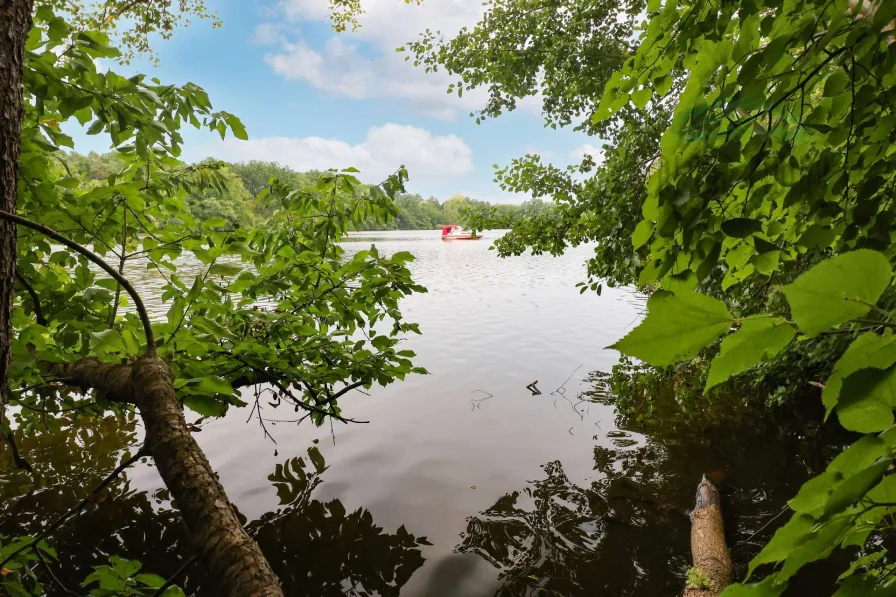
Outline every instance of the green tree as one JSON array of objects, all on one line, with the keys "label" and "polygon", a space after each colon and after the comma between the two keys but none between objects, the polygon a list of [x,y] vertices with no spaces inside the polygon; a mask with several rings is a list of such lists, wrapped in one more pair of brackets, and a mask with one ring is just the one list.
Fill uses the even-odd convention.
[{"label": "green tree", "polygon": [[[399,303],[406,295],[425,290],[413,283],[406,265],[414,257],[404,252],[385,258],[373,247],[347,258],[338,243],[352,225],[372,216],[386,222],[396,214],[393,202],[408,174],[402,169],[378,186],[362,186],[352,170],[323,173],[309,190],[274,180],[256,197],[272,210],[263,228],[237,227],[221,217],[200,221],[191,214],[189,198],[226,190],[235,180],[220,163],[180,163],[181,127],[186,124],[246,139],[242,123],[230,113],[214,111],[205,92],[194,84],[164,85],[141,75],[126,78],[111,71],[97,72],[96,61],[120,56],[103,32],[82,30],[53,12],[52,4],[15,0],[0,5],[0,27],[7,32],[10,50],[0,56],[0,110],[7,116],[0,125],[0,243],[0,424],[19,465],[30,467],[15,447],[15,435],[26,435],[37,425],[59,426],[53,414],[89,407],[97,415],[138,413],[145,431],[144,445],[125,458],[90,495],[94,496],[139,458],[151,458],[179,509],[198,560],[223,595],[282,595],[278,582],[255,542],[248,536],[184,418],[185,407],[205,416],[223,416],[230,405],[254,401],[253,415],[263,424],[262,408],[269,400],[295,409],[298,420],[351,422],[340,409],[340,399],[358,387],[389,383],[415,371],[412,352],[396,348],[401,335],[419,330],[400,316]],[[5,541],[0,549],[1,587],[14,594],[41,594],[39,561],[55,528],[97,501],[89,496],[34,536]],[[59,124],[78,120],[91,135],[108,135],[122,168],[108,178],[88,184],[60,164],[60,149],[74,146]],[[164,317],[153,319],[123,272],[134,261],[160,275]],[[131,592],[135,563],[117,560],[97,574],[118,578]],[[4,414],[7,403],[23,407],[15,429]],[[196,267],[194,275],[178,268],[184,261]]]},{"label": "green tree", "polygon": [[[598,240],[607,260],[590,266],[591,285],[634,282],[651,293],[646,320],[614,347],[659,369],[703,355],[705,392],[733,376],[762,370],[777,359],[822,386],[823,406],[849,430],[867,434],[832,461],[826,472],[807,482],[789,504],[794,514],[750,565],[750,575],[761,565],[769,573],[761,583],[732,585],[724,595],[779,596],[803,565],[829,557],[836,549],[865,549],[865,555],[843,572],[837,596],[892,594],[892,566],[877,546],[892,533],[893,426],[896,395],[892,323],[894,314],[892,177],[896,167],[891,149],[896,119],[890,87],[896,79],[896,55],[892,50],[896,5],[848,0],[796,2],[739,1],[721,4],[651,0],[646,6],[647,20],[615,67],[607,55],[589,54],[585,48],[622,41],[611,25],[598,26],[592,33],[570,28],[594,8],[575,2],[526,4],[509,0],[492,4],[480,25],[448,42],[429,36],[409,46],[426,66],[444,66],[461,77],[465,89],[489,84],[493,98],[484,113],[491,116],[516,105],[505,97],[543,91],[547,121],[562,124],[581,118],[579,129],[608,138],[607,161],[595,171],[587,162],[564,172],[529,155],[498,174],[507,186],[554,197],[559,218],[525,217],[499,249],[508,254],[528,248],[558,252],[585,239]],[[616,9],[604,4],[603,23],[626,22],[633,4]],[[544,68],[544,83],[515,73],[537,72]],[[550,34],[551,45],[536,43]]]},{"label": "green tree", "polygon": [[223,219],[230,223],[245,226],[251,226],[255,221],[255,216],[252,209],[254,202],[254,198],[245,187],[242,179],[227,166],[221,166],[213,180],[219,183],[191,193],[187,196],[187,204],[193,217],[200,222],[212,219]]}]

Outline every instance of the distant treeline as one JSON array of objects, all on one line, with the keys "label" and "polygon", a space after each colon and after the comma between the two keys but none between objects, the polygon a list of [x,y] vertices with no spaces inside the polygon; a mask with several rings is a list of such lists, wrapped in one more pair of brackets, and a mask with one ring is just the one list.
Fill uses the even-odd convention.
[{"label": "distant treeline", "polygon": [[[199,219],[221,218],[243,225],[261,224],[267,217],[271,207],[256,201],[256,197],[268,184],[270,178],[276,178],[299,189],[311,189],[322,173],[318,171],[298,172],[273,162],[251,161],[242,163],[225,163],[220,169],[226,182],[222,191],[210,190],[188,197],[188,204],[194,216]],[[480,212],[493,206],[489,203],[458,194],[442,202],[434,197],[425,198],[418,194],[401,194],[396,199],[398,213],[392,226],[377,225],[372,219],[361,224],[358,230],[397,229],[436,229],[447,224],[466,224],[464,213],[470,208]],[[103,181],[121,169],[121,163],[114,153],[99,154],[92,152],[86,155],[74,153],[64,155],[64,159],[70,169],[88,181]],[[553,204],[540,200],[528,200],[520,204],[494,204],[493,214],[509,225],[521,217],[544,213],[553,209]]]}]

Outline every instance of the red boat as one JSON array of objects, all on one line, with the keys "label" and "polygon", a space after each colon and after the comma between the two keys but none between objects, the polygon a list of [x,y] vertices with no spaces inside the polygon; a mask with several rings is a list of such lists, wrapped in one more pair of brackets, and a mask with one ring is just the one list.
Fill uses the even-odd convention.
[{"label": "red boat", "polygon": [[465,232],[460,225],[447,225],[442,228],[442,240],[446,241],[461,240],[478,240],[484,237],[478,235],[474,232]]}]

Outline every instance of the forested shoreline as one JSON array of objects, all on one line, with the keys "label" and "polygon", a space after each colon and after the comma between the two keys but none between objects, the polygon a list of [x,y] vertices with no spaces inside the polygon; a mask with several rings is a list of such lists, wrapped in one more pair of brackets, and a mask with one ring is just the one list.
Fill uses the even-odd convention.
[{"label": "forested shoreline", "polygon": [[[223,188],[205,188],[187,194],[187,204],[193,216],[200,221],[221,218],[231,223],[246,226],[262,224],[270,217],[272,206],[256,199],[258,194],[268,186],[271,179],[276,179],[291,186],[301,192],[311,192],[324,172],[314,170],[299,172],[275,162],[256,161],[230,163],[207,159],[201,163],[217,168],[222,175]],[[387,224],[377,221],[373,216],[367,216],[354,230],[363,231],[394,229],[401,230],[419,230],[438,229],[447,224],[469,224],[474,214],[488,213],[508,227],[525,218],[543,216],[554,212],[554,203],[540,199],[529,199],[520,204],[494,203],[475,199],[458,193],[447,199],[441,200],[432,196],[425,198],[420,193],[401,193],[396,196],[397,215]],[[122,169],[124,162],[113,152],[99,154],[95,152],[85,153],[61,153],[61,158],[72,173],[77,175],[86,185],[101,184]],[[362,194],[370,192],[371,185],[360,185],[357,191]]]}]

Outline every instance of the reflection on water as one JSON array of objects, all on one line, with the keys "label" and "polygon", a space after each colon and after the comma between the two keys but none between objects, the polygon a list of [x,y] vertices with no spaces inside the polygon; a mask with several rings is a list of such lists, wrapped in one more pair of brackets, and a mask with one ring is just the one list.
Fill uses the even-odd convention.
[{"label": "reflection on water", "polygon": [[[39,427],[35,431],[19,440],[21,450],[34,466],[37,477],[36,483],[26,474],[14,468],[7,452],[0,459],[0,485],[0,535],[36,534],[52,520],[80,502],[118,465],[127,448],[136,444],[137,434],[133,421],[121,422],[111,418],[98,421],[79,417],[65,421],[59,433],[50,433]],[[78,587],[93,566],[107,564],[109,553],[143,561],[145,570],[172,573],[190,553],[178,513],[167,506],[161,509],[149,493],[135,489],[130,479],[124,475],[113,482],[87,510],[70,520],[54,533],[49,540],[61,556],[53,571],[67,587]],[[52,596],[58,588],[45,582],[45,588]]]},{"label": "reflection on water", "polygon": [[[695,480],[710,474],[722,490],[726,530],[738,577],[744,577],[748,562],[770,538],[776,526],[766,527],[807,478],[821,471],[847,440],[838,429],[825,430],[794,416],[781,414],[771,419],[729,427],[723,418],[718,426],[698,431],[658,427],[654,438],[618,429],[603,433],[611,445],[594,445],[593,455],[596,478],[590,485],[578,485],[569,480],[560,461],[547,462],[540,477],[497,499],[494,504],[469,519],[457,552],[478,554],[499,570],[501,585],[495,595],[673,595],[681,592],[689,565],[690,510],[694,507]],[[828,595],[837,575],[828,563],[814,565],[795,578],[787,595]],[[577,400],[609,400],[598,377],[592,375],[596,387],[579,395]]]},{"label": "reflection on water", "polygon": [[326,469],[323,457],[317,448],[309,448],[307,461],[300,457],[278,464],[274,473],[268,477],[275,485],[282,509],[265,514],[248,526],[248,531],[257,541],[283,584],[286,595],[305,595],[361,597],[371,595],[396,596],[411,576],[423,563],[420,546],[429,544],[425,537],[415,537],[402,526],[392,535],[376,525],[370,512],[361,507],[350,513],[338,499],[325,502],[311,499],[311,493],[321,482],[320,476]]},{"label": "reflection on water", "polygon": [[[429,545],[425,537],[416,537],[401,526],[395,533],[385,533],[363,507],[349,513],[338,498],[324,502],[310,498],[327,466],[318,448],[309,448],[306,457],[296,457],[276,466],[269,478],[283,506],[247,524],[247,531],[258,541],[282,583],[287,595],[397,596],[401,588],[422,563],[421,546]],[[134,441],[134,422],[122,425],[110,420],[96,423],[75,418],[55,434],[37,433],[23,440],[22,451],[35,462],[53,464],[40,467],[40,479],[36,487],[27,475],[19,474],[10,462],[3,462],[4,482],[0,487],[0,534],[36,534],[49,520],[77,503],[118,464],[123,448]],[[172,574],[191,553],[177,513],[167,506],[167,491],[134,491],[124,477],[103,493],[95,505],[66,525],[52,538],[63,563],[54,571],[66,587],[79,586],[91,567],[105,563],[109,553],[142,561],[144,570],[166,575]],[[195,568],[180,579],[188,591],[199,595],[214,595]],[[60,589],[48,584],[49,595]]]},{"label": "reflection on water", "polygon": [[[342,399],[341,407],[371,424],[325,428],[270,423],[275,447],[256,426],[245,425],[248,409],[205,423],[197,437],[230,496],[291,595],[401,595],[405,597],[490,597],[494,595],[666,595],[680,592],[689,553],[689,520],[695,487],[704,471],[723,470],[730,546],[740,571],[776,525],[751,536],[776,515],[805,479],[831,459],[825,442],[792,432],[806,425],[775,421],[692,429],[659,425],[644,436],[617,419],[604,391],[587,372],[610,369],[619,356],[607,347],[627,332],[644,311],[644,298],[629,289],[605,289],[602,296],[577,291],[591,248],[579,247],[560,258],[528,256],[502,260],[488,249],[489,242],[444,243],[436,231],[368,234],[352,237],[345,244],[348,253],[367,248],[373,238],[382,252],[411,251],[417,258],[411,272],[430,293],[409,298],[402,312],[424,332],[403,343],[432,374]],[[56,568],[65,585],[77,587],[92,565],[104,563],[109,553],[143,561],[145,570],[168,577],[192,552],[156,470],[143,463],[109,488],[104,500],[58,530],[53,539],[64,559]],[[41,481],[35,488],[28,477],[13,471],[8,454],[0,453],[0,534],[32,533],[86,495],[142,436],[133,423],[74,421],[57,435],[38,430],[21,441],[23,452],[40,469]],[[157,316],[162,315],[158,281],[144,268],[128,272]],[[195,567],[183,579],[190,594],[212,596]],[[535,380],[541,394],[526,389]]]}]

